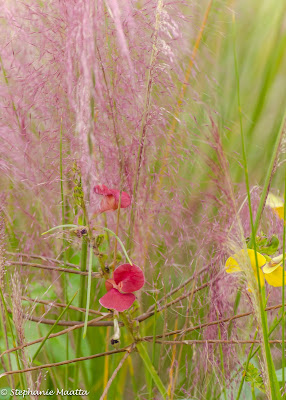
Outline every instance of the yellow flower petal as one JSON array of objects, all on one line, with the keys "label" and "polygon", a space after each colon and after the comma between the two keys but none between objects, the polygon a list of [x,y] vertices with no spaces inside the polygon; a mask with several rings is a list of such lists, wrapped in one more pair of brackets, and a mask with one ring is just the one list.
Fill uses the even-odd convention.
[{"label": "yellow flower petal", "polygon": [[229,257],[226,262],[225,266],[227,274],[228,273],[233,273],[241,271],[241,268],[240,268],[238,263],[235,258],[233,258],[238,256],[237,255],[236,253],[233,257]]},{"label": "yellow flower petal", "polygon": [[[227,274],[228,273],[234,273],[242,270],[239,265],[239,264],[246,261],[245,258],[245,252],[242,248],[237,254],[235,254],[227,259],[225,266]],[[256,264],[255,253],[253,249],[247,249],[248,255],[250,259],[251,265],[255,273],[256,273]],[[264,256],[257,252],[258,268],[262,267],[266,262],[266,258]]]},{"label": "yellow flower petal", "polygon": [[278,197],[271,193],[269,193],[269,194],[266,201],[266,205],[272,208],[273,212],[277,214],[280,217],[278,218],[284,219],[284,204],[283,200],[279,197]]},{"label": "yellow flower petal", "polygon": [[273,208],[273,211],[278,215],[280,219],[284,219],[284,204],[283,207],[277,207]]},{"label": "yellow flower petal", "polygon": [[266,200],[266,205],[272,208],[281,207],[285,206],[283,200],[279,197],[271,193],[269,193]]},{"label": "yellow flower petal", "polygon": [[270,274],[275,271],[275,270],[281,266],[281,263],[275,264],[273,264],[270,262],[266,264],[263,268],[263,273],[266,274]]},{"label": "yellow flower petal", "polygon": [[[265,284],[265,283],[264,275],[261,269],[259,268],[260,284],[262,288]],[[256,271],[256,267],[251,266],[253,267],[254,274],[257,282],[258,282],[257,273]]]},{"label": "yellow flower petal", "polygon": [[[283,268],[280,266],[279,266],[273,272],[266,274],[265,273],[265,278],[268,284],[274,287],[279,287],[283,285]],[[286,284],[286,273],[284,270],[284,278]]]},{"label": "yellow flower petal", "polygon": [[[252,267],[256,269],[256,264],[255,251],[252,249],[248,249],[248,253],[251,263]],[[266,262],[266,258],[258,252],[257,253],[258,267],[261,268]]]}]

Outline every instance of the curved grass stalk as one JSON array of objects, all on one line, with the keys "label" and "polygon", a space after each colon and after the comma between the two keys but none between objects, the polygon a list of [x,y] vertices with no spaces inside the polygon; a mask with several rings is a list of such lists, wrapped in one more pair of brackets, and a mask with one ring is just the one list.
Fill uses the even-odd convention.
[{"label": "curved grass stalk", "polygon": [[133,265],[132,261],[131,261],[123,244],[119,237],[111,230],[108,228],[104,227],[100,228],[106,231],[115,237],[119,243],[123,251],[126,258],[130,265]]},{"label": "curved grass stalk", "polygon": [[[87,258],[87,252],[88,248],[86,239],[83,236],[82,240],[81,257],[81,271],[85,271],[86,270]],[[85,281],[85,276],[81,275],[80,281],[79,302],[79,308],[84,308],[84,303]],[[77,332],[76,341],[76,358],[79,358],[81,350],[81,342],[82,336],[81,332]],[[79,368],[78,363],[76,363],[74,369],[74,389],[78,388]],[[82,313],[79,313],[79,321],[82,321]]]},{"label": "curved grass stalk", "polygon": [[133,331],[130,327],[129,321],[128,320],[124,312],[119,314],[122,319],[126,328],[129,332],[131,336],[135,341],[138,352],[145,366],[146,367],[159,391],[164,399],[166,399],[167,393],[166,389],[160,378],[151,361],[147,351],[143,342],[134,337]]},{"label": "curved grass stalk", "polygon": [[85,323],[83,333],[83,338],[87,337],[86,336],[88,319],[90,305],[91,287],[91,278],[93,253],[93,248],[94,247],[90,246],[89,253],[89,261],[88,280],[87,297],[86,304]]},{"label": "curved grass stalk", "polygon": [[[247,359],[244,372],[243,371],[243,376],[241,380],[240,384],[236,398],[236,400],[239,400],[245,380],[246,373],[249,365],[249,363],[252,357],[252,354],[254,346],[255,343],[252,343]],[[258,333],[258,330],[256,330],[253,341],[254,339],[255,341]]]},{"label": "curved grass stalk", "polygon": [[[1,286],[0,288],[0,295],[2,303],[4,308],[6,319],[8,322],[12,338],[14,348],[15,346],[16,348],[16,342],[14,333],[10,318],[9,317],[8,311],[5,299],[3,293]],[[20,375],[20,384],[23,389],[25,388],[25,385],[24,380],[22,375]],[[16,360],[18,368],[20,368],[20,361],[19,356],[17,350],[16,353]]]},{"label": "curved grass stalk", "polygon": [[[62,120],[61,118],[60,129],[60,177],[61,197],[61,201],[62,205],[61,209],[62,213],[62,222],[63,226],[66,222],[65,213],[65,200],[64,196],[63,177],[63,137],[62,124]],[[65,302],[67,305],[68,301],[68,296],[67,283],[68,277],[65,273],[63,278],[64,292],[64,296]],[[65,235],[63,231],[63,252],[64,264],[64,268],[66,268],[67,257],[66,250],[67,243],[65,239]],[[66,335],[66,358],[69,359],[69,337],[70,336]],[[68,365],[66,365],[65,368],[65,387],[68,387]]]},{"label": "curved grass stalk", "polygon": [[77,291],[67,305],[62,311],[56,320],[54,324],[50,329],[45,337],[38,348],[34,354],[32,358],[32,362],[34,362],[35,359],[44,345],[47,340],[54,329],[57,325],[61,318],[69,307],[76,296],[78,292],[79,291]]},{"label": "curved grass stalk", "polygon": [[136,344],[136,347],[140,356],[143,361],[145,366],[149,372],[152,377],[152,379],[156,385],[163,398],[166,399],[167,393],[166,389],[162,382],[153,365],[150,359],[147,351],[143,343],[141,342],[140,342]]},{"label": "curved grass stalk", "polygon": [[[233,50],[235,69],[237,88],[237,98],[239,114],[241,141],[245,179],[247,194],[251,227],[252,241],[255,253],[256,268],[258,281],[258,293],[254,293],[255,298],[258,302],[260,310],[260,315],[257,314],[259,324],[262,331],[263,343],[264,350],[263,353],[267,374],[267,386],[273,400],[281,398],[279,387],[271,354],[268,338],[267,315],[264,310],[265,306],[265,293],[262,289],[260,278],[259,270],[255,237],[259,222],[259,215],[262,213],[264,203],[261,204],[260,214],[257,211],[257,224],[254,225],[253,218],[249,182],[247,163],[246,150],[244,136],[242,118],[242,113],[240,99],[240,84],[236,51],[235,15],[233,12]],[[278,135],[275,145],[275,151],[268,169],[266,182],[270,181],[273,169],[282,135]],[[268,185],[265,185],[263,191],[265,198],[268,190]]]},{"label": "curved grass stalk", "polygon": [[41,235],[46,235],[44,234],[50,233],[58,229],[63,228],[78,228],[78,225],[72,224],[63,224],[52,228],[47,231],[43,232]]}]

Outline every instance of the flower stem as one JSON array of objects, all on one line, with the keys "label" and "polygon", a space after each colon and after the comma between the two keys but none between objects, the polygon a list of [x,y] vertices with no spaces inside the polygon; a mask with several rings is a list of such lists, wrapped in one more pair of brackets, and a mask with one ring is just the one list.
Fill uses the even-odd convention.
[{"label": "flower stem", "polygon": [[120,313],[120,315],[123,321],[125,326],[128,330],[133,339],[136,343],[136,347],[141,358],[145,366],[152,377],[152,379],[156,385],[163,398],[166,399],[167,393],[166,389],[161,380],[151,361],[147,351],[143,343],[137,340],[140,340],[140,338],[134,336],[133,330],[125,314],[124,313]]},{"label": "flower stem", "polygon": [[[64,187],[63,186],[63,141],[62,122],[61,118],[60,131],[60,181],[61,193],[62,225],[66,224],[65,209]],[[63,274],[63,278],[64,294],[65,304],[67,304],[69,300],[68,301],[67,281],[68,279],[67,274]],[[64,231],[62,235],[63,241],[63,254],[64,268],[66,268],[67,256],[66,250],[67,244]],[[65,367],[65,375],[64,373],[65,386],[68,387],[69,365],[68,367],[68,363]],[[69,359],[69,335],[66,335],[66,359]]]},{"label": "flower stem", "polygon": [[83,334],[83,338],[85,338],[87,330],[88,317],[89,313],[90,304],[91,286],[91,277],[92,267],[93,249],[91,245],[89,247],[89,260],[88,279],[87,297],[86,304],[85,322]]},{"label": "flower stem", "polygon": [[119,237],[111,230],[105,227],[102,227],[102,229],[108,232],[115,237],[120,244],[126,258],[130,265],[133,265],[132,261],[131,261],[123,244]]},{"label": "flower stem", "polygon": [[[252,242],[255,253],[256,268],[258,283],[258,293],[254,293],[254,295],[258,301],[260,310],[260,317],[262,332],[265,360],[267,375],[267,385],[272,398],[272,400],[281,398],[279,387],[272,358],[268,339],[267,316],[264,310],[265,306],[265,292],[262,288],[259,271],[255,237],[257,229],[259,224],[260,216],[263,210],[264,204],[261,199],[259,212],[257,212],[255,224],[253,222],[253,218],[251,202],[250,190],[245,143],[244,136],[242,118],[242,112],[240,100],[240,85],[236,50],[235,14],[233,12],[233,50],[235,69],[237,88],[237,101],[239,114],[241,141],[244,171],[248,202],[252,237]],[[277,137],[273,154],[268,170],[265,184],[262,195],[266,198],[267,192],[269,188],[266,182],[270,183],[273,168],[276,158],[279,145],[281,140],[280,136],[282,137],[280,133]]]},{"label": "flower stem", "polygon": [[58,323],[66,311],[69,307],[76,296],[78,292],[78,290],[66,306],[62,311],[58,317],[55,322],[50,329],[45,337],[36,351],[32,358],[32,362],[34,362],[35,359],[44,345],[47,340]]},{"label": "flower stem", "polygon": [[[82,240],[81,257],[81,271],[86,271],[88,245],[86,240],[83,236]],[[81,275],[80,280],[79,302],[79,308],[84,308],[84,304],[85,284],[85,275]],[[81,349],[81,341],[82,337],[81,332],[77,332],[76,349],[76,357],[77,359],[80,355]],[[76,362],[74,369],[74,389],[78,389],[79,367],[78,362],[77,364]],[[82,321],[83,315],[82,313],[79,313],[79,321]]]}]

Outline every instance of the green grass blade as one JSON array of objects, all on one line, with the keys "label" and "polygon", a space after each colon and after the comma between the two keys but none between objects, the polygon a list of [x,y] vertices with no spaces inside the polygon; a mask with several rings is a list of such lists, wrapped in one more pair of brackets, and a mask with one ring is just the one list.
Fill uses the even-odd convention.
[{"label": "green grass blade", "polygon": [[166,389],[156,371],[150,359],[147,351],[143,343],[139,341],[136,345],[139,354],[145,366],[148,370],[152,378],[163,398],[166,399],[167,393]]},{"label": "green grass blade", "polygon": [[92,264],[93,254],[93,250],[92,246],[90,246],[89,253],[89,261],[88,280],[87,297],[86,304],[85,323],[83,333],[83,338],[87,337],[86,336],[88,319],[90,303],[91,287],[91,280]]},{"label": "green grass blade", "polygon": [[123,251],[126,258],[130,265],[133,265],[132,261],[131,261],[123,244],[119,237],[111,230],[105,227],[102,227],[102,229],[108,232],[116,238],[120,245]]},{"label": "green grass blade", "polygon": [[[233,12],[233,47],[235,70],[237,89],[237,101],[239,114],[241,142],[245,180],[248,202],[251,227],[252,241],[255,253],[256,267],[257,271],[258,285],[259,289],[258,296],[262,329],[263,342],[265,354],[265,361],[267,369],[267,376],[269,383],[272,399],[281,399],[278,381],[275,372],[275,370],[271,354],[268,338],[267,315],[264,309],[265,307],[265,292],[262,288],[260,278],[257,256],[255,237],[259,222],[260,216],[264,206],[264,202],[260,201],[261,208],[257,213],[255,225],[253,222],[253,218],[251,201],[249,180],[247,162],[246,149],[243,129],[242,116],[242,112],[240,100],[240,82],[236,52],[235,14]],[[283,127],[284,121],[281,127],[275,143],[275,147],[267,173],[265,184],[262,193],[265,199],[267,194],[274,166],[282,136]]]},{"label": "green grass blade", "polygon": [[[86,240],[83,236],[82,240],[81,257],[81,271],[86,271],[87,257],[88,245]],[[79,304],[79,308],[84,308],[85,280],[86,282],[85,275],[81,275],[80,280]],[[81,351],[81,343],[82,335],[79,331],[76,334],[76,357],[77,359],[80,355]],[[78,382],[79,366],[77,362],[74,367],[74,389],[78,388]],[[79,316],[79,322],[82,321],[82,313],[80,313]]]},{"label": "green grass blade", "polygon": [[61,228],[78,228],[78,225],[70,224],[62,224],[64,225],[59,225],[50,229],[49,230],[42,233],[41,235],[44,235],[51,232]]},{"label": "green grass blade", "polygon": [[34,361],[37,356],[47,340],[50,335],[54,329],[57,325],[61,318],[69,307],[76,296],[78,292],[78,290],[60,314],[53,325],[52,326],[36,351],[32,359],[32,363]]}]

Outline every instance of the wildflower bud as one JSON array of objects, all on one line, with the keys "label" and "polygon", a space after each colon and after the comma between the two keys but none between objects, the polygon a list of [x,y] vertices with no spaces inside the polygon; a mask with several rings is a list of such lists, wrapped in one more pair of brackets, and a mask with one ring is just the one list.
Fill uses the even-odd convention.
[{"label": "wildflower bud", "polygon": [[105,238],[103,234],[101,234],[97,236],[96,239],[96,246],[99,247],[100,247],[100,246],[103,242]]},{"label": "wildflower bud", "polygon": [[71,232],[75,234],[78,238],[82,238],[82,237],[87,235],[88,233],[87,228],[85,227],[79,227],[75,229],[72,229]]},{"label": "wildflower bud", "polygon": [[112,346],[117,347],[119,346],[120,342],[120,330],[118,322],[118,320],[115,316],[114,318],[114,335],[112,336],[110,341]]},{"label": "wildflower bud", "polygon": [[115,345],[120,344],[120,340],[118,340],[111,338],[111,340],[110,341],[112,346],[117,347],[117,346]]}]

